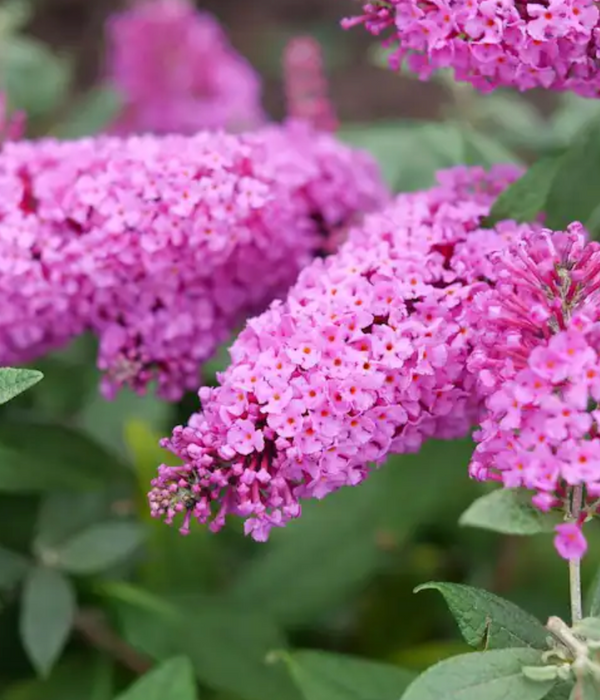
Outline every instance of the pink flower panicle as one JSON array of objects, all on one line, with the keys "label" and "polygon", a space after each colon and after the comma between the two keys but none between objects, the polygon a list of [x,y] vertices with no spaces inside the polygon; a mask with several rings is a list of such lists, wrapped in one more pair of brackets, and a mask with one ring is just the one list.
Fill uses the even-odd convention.
[{"label": "pink flower panicle", "polygon": [[329,96],[329,86],[324,73],[322,52],[320,44],[310,36],[295,37],[288,43],[284,56],[284,69],[288,116],[297,119],[306,120],[318,130],[335,132],[338,126],[338,122],[333,105]]},{"label": "pink flower panicle", "polygon": [[106,66],[108,80],[123,96],[126,107],[112,130],[121,134],[151,132],[161,134],[170,133],[193,134],[202,129],[226,128],[235,132],[253,128],[265,121],[260,103],[261,83],[258,75],[245,59],[234,50],[216,20],[210,14],[198,12],[189,0],[140,0],[130,8],[111,16],[106,29],[108,50]]},{"label": "pink flower panicle", "polygon": [[539,0],[535,2],[516,0],[375,0],[363,4],[363,15],[342,21],[346,29],[361,23],[373,35],[385,34],[384,45],[397,48],[390,53],[389,62],[395,70],[404,62],[424,80],[436,69],[452,67],[457,80],[470,83],[481,91],[490,91],[502,86],[516,87],[522,91],[537,87],[555,90],[569,90],[586,97],[597,97],[600,93],[600,21],[598,3],[594,0]]},{"label": "pink flower panicle", "polygon": [[470,468],[471,474],[477,479],[498,481],[508,488],[522,487],[534,491],[533,504],[544,512],[554,508],[571,514],[573,486],[585,486],[585,501],[580,516],[574,511],[575,522],[558,528],[556,547],[563,557],[579,556],[585,549],[584,535],[571,537],[587,518],[600,511],[600,438],[598,433],[600,389],[600,358],[598,352],[600,336],[600,244],[586,241],[587,235],[582,225],[575,223],[564,232],[532,231],[513,247],[497,253],[494,261],[497,286],[475,297],[472,314],[478,340],[469,365],[487,396],[486,415],[476,436],[478,443]]},{"label": "pink flower panicle", "polygon": [[149,496],[152,514],[171,523],[180,512],[183,516],[182,532],[187,532],[193,518],[219,531],[228,513],[246,518],[245,531],[257,540],[265,540],[272,526],[280,526],[300,515],[302,498],[321,498],[343,486],[358,484],[368,476],[370,463],[380,463],[388,453],[416,451],[427,437],[454,438],[465,435],[478,416],[479,402],[473,392],[474,378],[465,368],[471,348],[471,330],[466,321],[466,312],[491,270],[487,255],[520,235],[522,227],[509,221],[492,231],[477,228],[496,197],[519,173],[511,166],[497,166],[489,175],[481,168],[461,168],[440,174],[440,184],[430,191],[399,196],[391,206],[366,218],[362,226],[354,228],[338,253],[305,269],[285,302],[275,301],[266,313],[250,321],[231,349],[232,364],[220,377],[220,387],[199,390],[203,409],[162,443],[184,462],[178,467],[161,466]]},{"label": "pink flower panicle", "polygon": [[242,136],[203,132],[193,137],[101,137],[72,142],[43,141],[6,144],[0,156],[0,287],[4,302],[0,316],[0,362],[7,365],[31,360],[87,330],[99,336],[99,367],[106,372],[102,389],[110,396],[124,383],[141,392],[155,379],[161,396],[176,400],[184,391],[198,386],[198,368],[248,314],[258,312],[293,283],[300,269],[320,250],[328,235],[358,215],[387,201],[387,193],[372,159],[299,122]]}]

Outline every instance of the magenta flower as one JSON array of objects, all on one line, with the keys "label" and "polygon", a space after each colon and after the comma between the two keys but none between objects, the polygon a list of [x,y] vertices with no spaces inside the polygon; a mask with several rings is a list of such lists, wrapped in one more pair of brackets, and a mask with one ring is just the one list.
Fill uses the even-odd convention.
[{"label": "magenta flower", "polygon": [[299,122],[240,136],[204,132],[193,136],[101,138],[69,142],[43,141],[6,144],[0,156],[0,267],[0,288],[5,302],[0,317],[0,362],[12,364],[30,360],[89,329],[100,341],[98,365],[106,372],[103,388],[109,396],[124,383],[142,392],[153,379],[164,397],[177,400],[185,390],[197,387],[199,367],[247,315],[262,310],[274,297],[285,292],[297,275],[336,231],[387,200],[387,193],[372,159]]},{"label": "magenta flower", "polygon": [[[479,479],[499,481],[508,488],[523,487],[536,492],[532,503],[542,510],[557,508],[576,517],[578,529],[586,517],[597,512],[600,493],[600,447],[597,404],[600,399],[600,368],[598,322],[600,315],[598,292],[600,285],[600,244],[586,242],[586,233],[580,224],[573,224],[566,232],[530,231],[517,245],[497,254],[495,260],[497,286],[475,297],[471,315],[477,338],[469,367],[476,373],[485,375],[479,390],[488,393],[485,418],[476,437],[478,444],[470,467],[472,475]],[[564,525],[557,540],[557,549],[562,556],[579,556],[568,552],[582,550],[580,530],[569,551],[573,527]],[[584,490],[583,502],[573,505],[575,486]]]},{"label": "magenta flower", "polygon": [[177,514],[185,512],[183,531],[187,532],[191,517],[219,531],[228,513],[246,517],[245,532],[262,541],[273,526],[281,526],[299,515],[301,498],[321,498],[345,485],[357,485],[369,475],[369,463],[381,463],[389,452],[417,451],[425,439],[463,437],[478,418],[480,403],[475,392],[475,377],[466,369],[472,348],[467,312],[479,290],[488,288],[483,279],[493,274],[488,254],[520,236],[521,227],[509,221],[494,231],[477,228],[498,193],[518,174],[513,167],[498,167],[488,174],[481,168],[461,168],[440,175],[440,184],[430,191],[399,196],[393,204],[352,230],[339,252],[304,269],[285,302],[275,301],[266,313],[250,321],[231,349],[232,364],[220,378],[221,387],[200,389],[203,411],[191,417],[188,426],[175,428],[172,437],[162,443],[183,460],[183,467],[160,467],[149,496],[152,514],[171,523]]},{"label": "magenta flower", "polygon": [[189,0],[139,0],[132,7],[112,16],[107,25],[107,79],[121,94],[125,102],[124,111],[113,130],[121,134],[150,132],[192,134],[203,129],[227,128],[236,132],[256,127],[265,120],[260,103],[261,91],[260,78],[248,62],[233,49],[217,21],[210,14],[198,12]]},{"label": "magenta flower", "polygon": [[581,559],[585,554],[587,550],[587,542],[581,530],[581,526],[575,523],[564,523],[555,527],[557,534],[554,541],[556,549],[563,558],[568,560],[577,559]]},{"label": "magenta flower", "polygon": [[470,83],[480,90],[488,92],[504,85],[526,91],[538,86],[554,90],[569,90],[586,97],[597,97],[600,91],[600,72],[598,68],[600,13],[595,0],[547,0],[536,2],[513,0],[373,0],[363,3],[363,15],[342,21],[346,28],[361,24],[376,37],[385,34],[384,45],[397,48],[390,53],[389,64],[394,70],[404,62],[423,79],[427,79],[435,69],[453,67],[456,80]]}]

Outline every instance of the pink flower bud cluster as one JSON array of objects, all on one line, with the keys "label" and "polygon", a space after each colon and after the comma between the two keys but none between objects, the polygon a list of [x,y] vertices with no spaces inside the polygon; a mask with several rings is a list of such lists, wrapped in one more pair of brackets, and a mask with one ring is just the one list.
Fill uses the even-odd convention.
[{"label": "pink flower bud cluster", "polygon": [[[478,347],[471,358],[471,369],[478,374],[482,388],[489,393],[486,403],[486,415],[476,436],[478,443],[470,468],[471,474],[477,479],[498,481],[508,488],[521,487],[535,491],[532,503],[544,512],[556,507],[572,515],[571,521],[557,528],[556,547],[564,558],[580,558],[586,550],[586,541],[580,529],[585,520],[600,510],[600,413],[598,406],[600,393],[600,244],[585,241],[587,236],[581,225],[573,223],[566,232],[531,231],[516,245],[498,253],[494,262],[498,282],[495,287],[475,297],[472,318],[478,317]],[[584,486],[584,499],[573,490]]]},{"label": "pink flower bud cluster", "polygon": [[599,56],[600,52],[600,14],[596,0],[538,0],[530,3],[525,0],[372,0],[363,4],[363,15],[343,20],[346,28],[362,23],[374,35],[386,34],[385,45],[396,47],[389,56],[390,67],[397,69],[404,62],[424,80],[435,70],[449,67],[454,69],[456,80],[470,83],[480,90],[489,91],[501,86],[515,87],[522,91],[537,87],[558,90],[569,90],[586,97],[598,97],[600,90]]},{"label": "pink flower bud cluster", "polygon": [[322,50],[318,42],[310,36],[301,36],[291,40],[286,47],[284,58],[284,68],[287,108],[288,116],[297,119],[305,120],[316,128],[325,131],[335,131],[339,125],[334,107],[330,99],[328,82],[324,72]]},{"label": "pink flower bud cluster", "polygon": [[109,395],[126,382],[141,392],[154,379],[163,397],[178,399],[184,390],[198,387],[198,367],[248,314],[262,310],[276,295],[284,293],[334,230],[347,225],[357,214],[384,204],[388,196],[372,158],[298,122],[242,136],[205,132],[192,137],[104,137],[71,142],[43,141],[6,144],[0,156],[0,291],[4,301],[0,315],[0,364],[11,364],[33,359],[87,329],[99,336],[99,367],[106,372],[103,389]]},{"label": "pink flower bud cluster", "polygon": [[8,101],[5,93],[0,92],[0,144],[6,141],[14,141],[22,138],[26,128],[26,115],[22,112],[15,112],[11,114],[8,105]]},{"label": "pink flower bud cluster", "polygon": [[107,27],[107,79],[120,92],[125,102],[124,111],[114,128],[117,133],[171,133],[192,134],[202,129],[224,128],[239,131],[255,127],[264,121],[261,105],[261,85],[259,76],[244,58],[233,49],[218,22],[207,13],[198,12],[189,0],[141,0],[128,9],[110,17]]},{"label": "pink flower bud cluster", "polygon": [[220,377],[220,387],[200,389],[203,410],[162,443],[184,462],[178,467],[161,466],[149,497],[152,514],[170,523],[181,513],[183,534],[188,531],[191,519],[209,523],[214,532],[223,526],[227,513],[246,517],[245,531],[257,540],[265,540],[273,526],[280,526],[300,515],[302,498],[321,498],[345,485],[356,485],[367,477],[370,463],[380,463],[389,452],[417,451],[424,440],[433,437],[452,439],[466,434],[478,417],[479,402],[473,389],[475,378],[465,369],[471,348],[471,331],[465,313],[492,270],[488,254],[519,236],[522,227],[509,221],[492,231],[477,228],[497,195],[518,174],[513,166],[498,166],[489,174],[480,168],[462,168],[440,174],[440,185],[429,191],[399,196],[391,206],[366,218],[362,226],[354,229],[338,253],[305,269],[285,302],[275,301],[266,313],[250,321],[231,349],[232,365]]}]

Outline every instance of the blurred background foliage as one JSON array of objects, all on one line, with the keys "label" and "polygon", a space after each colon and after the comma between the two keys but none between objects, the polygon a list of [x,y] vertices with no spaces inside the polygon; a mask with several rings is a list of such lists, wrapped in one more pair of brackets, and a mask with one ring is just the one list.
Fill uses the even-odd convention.
[{"label": "blurred background foliage", "polygon": [[[157,662],[174,659],[156,670],[170,700],[196,676],[203,697],[218,700],[299,700],[299,686],[310,700],[362,698],[360,691],[328,687],[328,671],[341,660],[289,650],[318,649],[389,662],[406,676],[465,649],[441,599],[426,591],[414,597],[414,586],[429,580],[463,581],[502,594],[541,617],[566,613],[568,576],[548,537],[517,539],[459,527],[456,520],[482,489],[466,477],[471,442],[431,443],[418,455],[394,456],[360,488],[344,490],[305,508],[302,518],[260,545],[245,538],[235,522],[217,537],[198,527],[187,537],[149,518],[145,495],[157,464],[170,458],[156,444],[199,405],[192,394],[176,406],[124,392],[110,404],[98,396],[93,340],[86,338],[36,364],[46,374],[43,382],[0,410],[0,700],[111,700]],[[396,191],[429,187],[436,169],[462,163],[525,162],[560,149],[599,110],[598,103],[544,94],[527,99],[504,91],[483,97],[442,77],[427,85],[382,69],[384,58],[360,33],[344,33],[336,26],[340,17],[353,11],[352,0],[205,0],[201,5],[222,20],[234,43],[264,75],[267,107],[275,119],[283,115],[280,56],[288,37],[309,31],[323,42],[335,100],[342,120],[341,137],[373,151]],[[102,26],[117,0],[39,0],[30,4],[5,0],[0,5],[0,80],[12,106],[29,114],[29,134],[74,137],[102,130],[119,108],[118,99],[101,81]],[[225,348],[203,370],[209,384],[228,358]],[[153,698],[142,686],[135,686],[122,699]],[[600,539],[595,539],[588,562],[600,555]],[[309,693],[297,678],[312,679]]]}]

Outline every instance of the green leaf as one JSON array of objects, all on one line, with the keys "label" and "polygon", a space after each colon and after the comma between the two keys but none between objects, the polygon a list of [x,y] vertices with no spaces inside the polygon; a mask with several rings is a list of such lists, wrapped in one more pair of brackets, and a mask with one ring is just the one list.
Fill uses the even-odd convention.
[{"label": "green leaf", "polygon": [[9,590],[18,584],[26,574],[31,563],[24,557],[7,549],[0,547],[0,590]]},{"label": "green leaf", "polygon": [[544,698],[544,700],[569,700],[573,686],[573,681],[565,681],[559,683],[553,687],[550,691]]},{"label": "green leaf", "polygon": [[27,0],[5,0],[0,8],[0,36],[3,40],[7,35],[13,34],[21,30],[30,19],[32,12],[31,3]]},{"label": "green leaf", "polygon": [[595,120],[589,127],[578,134],[567,150],[561,157],[547,197],[545,224],[552,229],[561,230],[574,221],[580,221],[586,224],[600,203],[600,122]]},{"label": "green leaf", "polygon": [[509,535],[532,535],[547,532],[552,532],[557,522],[555,514],[545,514],[531,506],[531,495],[525,491],[514,489],[498,489],[479,498],[464,512],[459,521],[461,525],[480,528]]},{"label": "green leaf", "polygon": [[131,470],[117,458],[85,435],[71,428],[43,423],[3,421],[0,427],[0,491],[30,493],[64,489],[74,491],[104,488],[108,482],[131,480]]},{"label": "green leaf", "polygon": [[69,655],[54,667],[48,678],[40,679],[33,679],[11,686],[4,694],[0,695],[1,700],[110,700],[114,697],[113,688],[113,662],[100,654],[87,652]]},{"label": "green leaf", "polygon": [[466,642],[476,648],[499,649],[515,647],[531,647],[535,649],[547,649],[548,633],[541,623],[534,617],[514,604],[489,592],[462,584],[442,583],[431,582],[419,586],[415,591],[436,590],[443,595],[453,615]]},{"label": "green leaf", "polygon": [[578,622],[574,627],[574,632],[579,636],[583,637],[588,640],[596,641],[600,641],[600,617],[587,617]]},{"label": "green leaf", "polygon": [[20,634],[25,649],[36,671],[43,676],[47,675],[60,655],[67,641],[73,622],[76,605],[75,592],[69,580],[57,571],[42,567],[38,567],[31,570],[26,579],[21,603]]},{"label": "green leaf", "polygon": [[588,600],[587,611],[589,616],[596,617],[600,617],[600,568],[599,568],[592,583],[591,589],[588,595]]},{"label": "green leaf", "polygon": [[42,43],[34,39],[20,35],[14,35],[3,43],[0,64],[0,82],[5,86],[10,106],[16,109],[24,110],[31,119],[46,118],[61,106],[66,100],[72,75],[72,65],[69,61],[54,54]]},{"label": "green leaf", "polygon": [[[429,441],[417,455],[392,456],[381,469],[376,471],[358,488],[344,488],[321,501],[304,504],[302,518],[271,534],[269,542],[238,576],[229,594],[232,604],[257,607],[284,625],[305,625],[336,608],[352,593],[359,590],[387,561],[385,547],[381,545],[381,540],[390,540],[393,547],[400,547],[420,523],[427,522],[442,505],[446,508],[453,493],[461,494],[456,484],[465,484],[468,489],[472,487],[463,478],[474,445],[470,440],[447,443]],[[436,479],[437,489],[424,489],[421,484]],[[411,494],[401,500],[399,494]]]},{"label": "green leaf", "polygon": [[119,93],[109,86],[101,86],[93,89],[79,99],[65,119],[60,123],[56,130],[56,134],[59,138],[74,139],[97,134],[105,130],[117,118],[123,107],[123,101]]},{"label": "green leaf", "polygon": [[36,384],[43,378],[43,374],[36,370],[8,368],[0,368],[0,404],[4,404]]},{"label": "green leaf", "polygon": [[463,162],[467,165],[480,165],[485,167],[489,167],[495,164],[518,163],[518,159],[515,154],[500,144],[497,140],[491,139],[469,126],[459,127],[463,142]]},{"label": "green leaf", "polygon": [[195,700],[197,696],[193,670],[188,658],[178,657],[165,662],[145,675],[124,692],[118,696],[117,700],[167,700]]},{"label": "green leaf", "polygon": [[541,700],[552,688],[554,681],[534,682],[527,679],[522,675],[521,668],[525,666],[541,665],[542,653],[531,649],[506,649],[501,650],[473,653],[456,657],[443,661],[429,669],[414,681],[401,700]]},{"label": "green leaf", "polygon": [[298,694],[289,676],[281,666],[266,662],[271,651],[286,648],[287,642],[278,629],[256,605],[246,609],[232,607],[212,598],[200,597],[183,599],[177,604],[124,584],[102,586],[102,590],[110,596],[111,605],[120,623],[121,636],[134,648],[152,658],[162,661],[176,655],[185,655],[190,659],[198,679],[212,688],[250,700],[298,700]]},{"label": "green leaf", "polygon": [[131,420],[140,421],[162,436],[166,435],[173,423],[172,416],[172,407],[168,402],[162,401],[156,396],[149,393],[140,397],[128,388],[122,388],[115,399],[108,403],[96,390],[87,405],[80,413],[78,418],[80,427],[95,440],[110,449],[129,456],[128,446],[125,439],[124,428]]},{"label": "green leaf", "polygon": [[151,517],[147,499],[148,485],[156,475],[157,465],[162,463],[174,465],[179,463],[178,457],[158,446],[161,434],[155,431],[144,421],[132,419],[126,422],[124,429],[126,443],[138,480],[137,509],[139,519],[146,523],[147,536],[145,546],[146,555],[141,563],[138,571],[141,583],[156,592],[175,592],[208,590],[212,584],[218,583],[217,558],[220,552],[218,541],[207,528],[195,527],[188,536],[182,537],[177,528],[165,527],[161,521]]},{"label": "green leaf", "polygon": [[56,566],[72,574],[94,574],[105,570],[133,555],[143,542],[144,532],[142,526],[135,522],[119,521],[114,521],[95,525],[69,540],[56,550]]},{"label": "green leaf", "polygon": [[114,493],[108,489],[103,491],[78,493],[76,498],[73,493],[68,491],[54,492],[44,496],[41,503],[36,524],[36,534],[32,549],[36,554],[40,554],[44,551],[60,548],[66,542],[93,525],[104,522],[114,517],[116,505],[120,499],[130,494]]},{"label": "green leaf", "polygon": [[572,93],[564,92],[559,99],[559,105],[552,115],[547,130],[552,141],[560,146],[568,146],[570,142],[594,120],[600,116],[600,107],[595,100],[580,97]]},{"label": "green leaf", "polygon": [[560,164],[560,158],[546,158],[538,161],[528,169],[526,173],[503,192],[494,203],[489,216],[485,220],[485,226],[493,226],[504,220],[514,220],[518,222],[531,222],[536,220],[540,213],[544,211],[549,193]]},{"label": "green leaf", "polygon": [[312,651],[297,651],[283,656],[292,675],[305,700],[397,700],[413,680],[415,674],[395,666],[337,654]]},{"label": "green leaf", "polygon": [[585,676],[578,680],[573,688],[570,696],[570,700],[600,700],[600,682],[589,676]]}]

